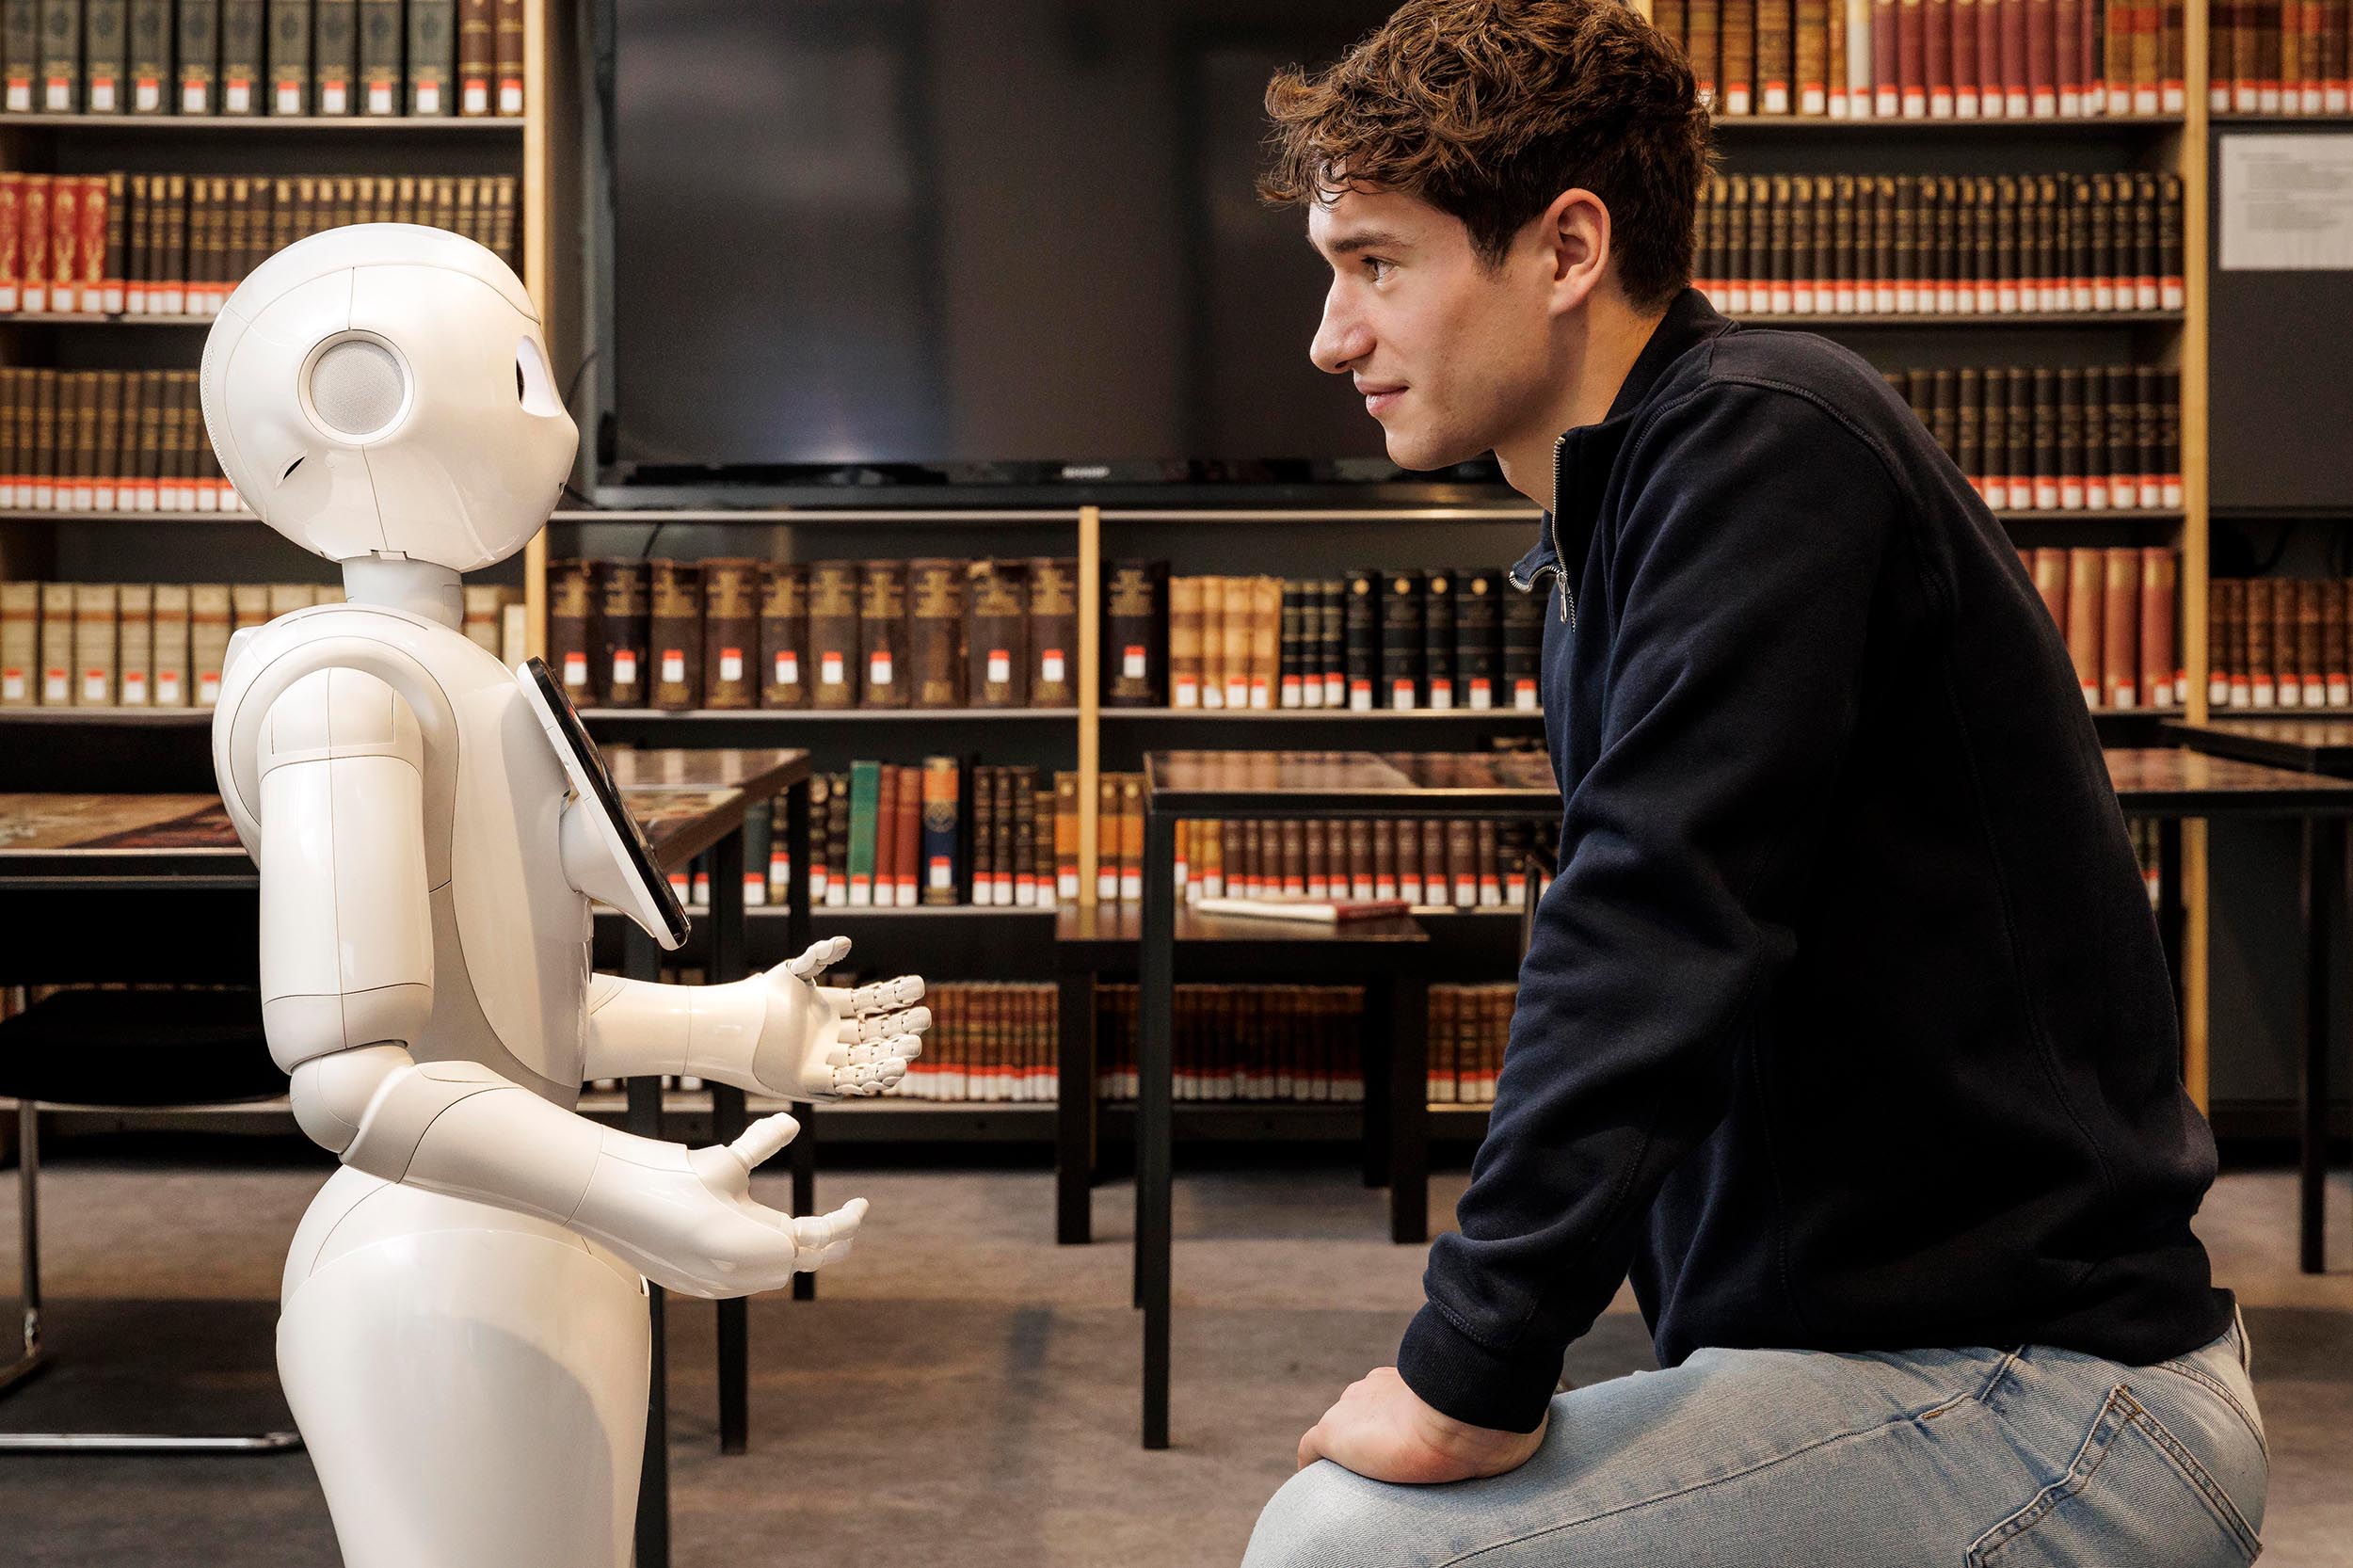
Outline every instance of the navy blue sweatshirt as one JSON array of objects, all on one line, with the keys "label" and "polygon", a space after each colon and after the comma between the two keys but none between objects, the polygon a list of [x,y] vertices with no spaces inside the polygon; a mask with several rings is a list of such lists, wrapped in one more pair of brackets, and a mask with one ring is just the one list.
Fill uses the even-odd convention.
[{"label": "navy blue sweatshirt", "polygon": [[1569,1343],[1586,1331],[1629,1272],[1663,1366],[1707,1346],[1860,1350],[2045,1343],[2139,1365],[2183,1352],[2221,1334],[2231,1310],[2189,1223],[2216,1170],[2211,1132],[2183,1089],[2167,968],[2136,859],[2066,648],[2002,527],[1878,372],[1818,336],[1734,327],[1687,289],[1658,325],[1604,421],[1561,438],[1553,508],[1513,583],[1546,600],[1542,693],[1550,754],[1565,799],[1560,872],[1540,904],[1488,1132],[1452,1233],[1437,1240],[1398,1364],[1408,1385],[1440,1412],[1489,1428],[1533,1430]]}]

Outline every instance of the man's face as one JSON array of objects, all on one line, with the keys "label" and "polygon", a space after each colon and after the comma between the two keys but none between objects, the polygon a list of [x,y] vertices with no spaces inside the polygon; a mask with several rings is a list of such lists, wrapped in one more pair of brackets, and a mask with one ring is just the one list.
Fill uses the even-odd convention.
[{"label": "man's face", "polygon": [[1349,190],[1308,210],[1308,236],[1335,273],[1309,354],[1319,369],[1350,376],[1372,417],[1384,426],[1390,459],[1408,471],[1438,469],[1475,458],[1510,437],[1539,409],[1559,374],[1551,361],[1551,251],[1524,232],[1493,268],[1480,259],[1461,220],[1411,195]]}]

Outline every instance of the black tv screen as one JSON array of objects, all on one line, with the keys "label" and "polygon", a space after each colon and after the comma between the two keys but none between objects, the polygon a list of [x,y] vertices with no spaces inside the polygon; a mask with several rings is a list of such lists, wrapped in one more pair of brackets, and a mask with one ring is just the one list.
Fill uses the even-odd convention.
[{"label": "black tv screen", "polygon": [[1279,66],[1329,62],[1387,14],[1379,0],[617,0],[614,45],[616,429],[603,476],[612,485],[710,478],[1058,482],[1379,480],[1398,477],[1358,397],[1307,360],[1329,270],[1306,244],[1302,212],[1264,208],[1252,184],[1264,161],[1264,87]]}]

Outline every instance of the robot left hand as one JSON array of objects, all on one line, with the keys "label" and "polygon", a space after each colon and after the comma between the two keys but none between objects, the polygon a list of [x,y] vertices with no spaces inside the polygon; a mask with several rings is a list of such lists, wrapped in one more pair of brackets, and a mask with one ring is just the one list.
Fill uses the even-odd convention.
[{"label": "robot left hand", "polygon": [[847,954],[852,943],[844,936],[819,940],[799,956],[766,971],[761,977],[767,1010],[753,1063],[755,1076],[768,1092],[783,1098],[815,1101],[878,1096],[898,1083],[921,1048],[921,1034],[933,1021],[929,1009],[913,1005],[924,995],[921,978],[907,975],[853,989],[820,986],[815,980]]}]

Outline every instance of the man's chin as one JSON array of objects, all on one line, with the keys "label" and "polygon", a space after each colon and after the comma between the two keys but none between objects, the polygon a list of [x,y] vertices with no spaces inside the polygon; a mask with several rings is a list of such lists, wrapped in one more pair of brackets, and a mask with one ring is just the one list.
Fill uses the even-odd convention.
[{"label": "man's chin", "polygon": [[1401,469],[1412,472],[1428,472],[1448,469],[1481,456],[1486,447],[1467,447],[1450,440],[1411,435],[1392,430],[1386,432],[1385,448],[1390,460]]}]

